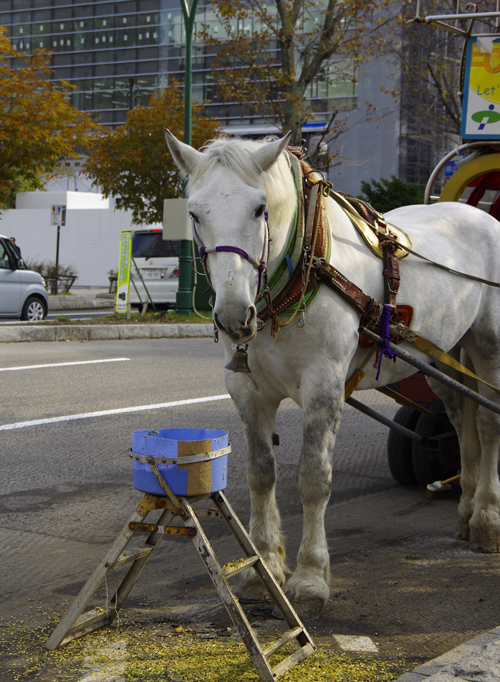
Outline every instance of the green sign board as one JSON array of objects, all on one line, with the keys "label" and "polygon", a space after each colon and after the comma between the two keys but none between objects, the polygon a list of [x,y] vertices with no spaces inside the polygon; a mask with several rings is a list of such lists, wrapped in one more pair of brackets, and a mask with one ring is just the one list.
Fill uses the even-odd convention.
[{"label": "green sign board", "polygon": [[115,312],[127,312],[129,297],[130,273],[132,238],[132,230],[121,231],[119,258],[119,262],[117,282],[117,290],[115,308]]}]

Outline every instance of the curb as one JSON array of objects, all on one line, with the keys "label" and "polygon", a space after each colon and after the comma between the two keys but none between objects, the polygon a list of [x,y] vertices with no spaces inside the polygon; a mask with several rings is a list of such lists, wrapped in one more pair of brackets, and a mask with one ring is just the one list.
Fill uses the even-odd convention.
[{"label": "curb", "polygon": [[396,682],[463,682],[473,680],[484,682],[495,682],[499,681],[500,659],[500,626],[486,632],[440,656],[418,667],[412,672],[408,672],[397,678]]},{"label": "curb", "polygon": [[209,324],[144,324],[142,325],[86,325],[72,326],[68,325],[52,326],[7,326],[0,329],[0,343],[27,342],[36,341],[40,342],[71,341],[116,340],[125,340],[147,338],[155,339],[162,338],[208,338],[213,336],[213,325]]},{"label": "curb", "polygon": [[56,295],[57,296],[52,295],[48,297],[48,308],[49,312],[64,310],[78,310],[89,309],[114,308],[114,301],[107,299],[89,299],[80,296]]}]

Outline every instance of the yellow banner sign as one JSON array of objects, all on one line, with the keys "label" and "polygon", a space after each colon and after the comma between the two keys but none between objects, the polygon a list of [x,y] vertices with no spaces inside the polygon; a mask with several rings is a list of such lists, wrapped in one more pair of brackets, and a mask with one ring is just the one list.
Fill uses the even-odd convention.
[{"label": "yellow banner sign", "polygon": [[462,116],[462,138],[477,139],[500,139],[500,39],[492,37],[469,39],[467,48]]},{"label": "yellow banner sign", "polygon": [[117,290],[115,308],[115,312],[126,312],[128,307],[130,278],[131,253],[132,239],[132,230],[121,231],[119,258],[119,262],[117,282]]}]

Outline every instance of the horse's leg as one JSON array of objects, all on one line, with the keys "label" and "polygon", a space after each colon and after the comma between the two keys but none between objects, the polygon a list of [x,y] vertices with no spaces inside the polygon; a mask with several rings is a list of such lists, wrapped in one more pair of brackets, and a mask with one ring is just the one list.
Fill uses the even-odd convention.
[{"label": "horse's leg", "polygon": [[332,476],[332,456],[335,439],[342,413],[344,397],[344,385],[330,380],[328,387],[316,376],[317,382],[311,381],[307,397],[303,402],[304,420],[303,447],[298,472],[298,489],[303,505],[303,533],[297,559],[297,566],[287,585],[286,591],[302,617],[316,618],[329,597],[330,587],[330,563],[324,523],[325,510],[330,497]]},{"label": "horse's leg", "polygon": [[500,417],[483,407],[479,405],[476,419],[481,447],[481,460],[478,481],[473,503],[473,513],[469,523],[470,527],[470,544],[473,549],[486,552],[500,552],[500,518],[499,514],[500,502],[500,485],[498,475]]},{"label": "horse's leg", "polygon": [[[286,580],[285,547],[284,538],[280,531],[280,516],[275,497],[276,472],[273,448],[273,437],[276,414],[279,402],[264,400],[263,395],[254,395],[247,388],[243,405],[236,398],[235,402],[244,425],[247,448],[247,477],[250,493],[251,504],[250,535],[273,575],[280,585],[284,586]],[[268,598],[267,592],[252,568],[242,573],[242,582],[237,591],[241,601],[261,601]]]},{"label": "horse's leg", "polygon": [[[477,484],[473,500],[473,512],[469,522],[470,530],[469,542],[472,548],[479,551],[492,552],[500,552],[500,483],[498,473],[498,467],[500,440],[500,416],[482,406],[476,408],[476,424],[481,450],[481,456],[477,478]],[[468,350],[476,373],[495,385],[500,386],[500,342],[492,343],[493,336],[485,334],[475,339],[475,343]],[[499,405],[500,399],[497,393],[482,384],[478,384],[478,390],[485,398]]]},{"label": "horse's leg", "polygon": [[[476,424],[476,416],[478,404],[468,399],[464,395],[445,385],[429,377],[428,381],[432,389],[442,400],[451,423],[455,429],[459,440],[461,465],[461,476],[460,483],[462,492],[458,508],[458,514],[459,518],[457,532],[458,537],[465,540],[469,539],[470,532],[469,523],[474,511],[474,498],[479,478],[481,459],[481,445]],[[477,381],[449,368],[445,371],[455,379],[475,391],[478,390]],[[469,370],[475,371],[469,356],[462,358],[464,364]],[[457,345],[449,354],[457,360],[460,360],[460,349]]]},{"label": "horse's leg", "polygon": [[[462,494],[459,506],[459,533],[464,539],[468,539],[472,548],[479,551],[492,552],[500,552],[500,484],[498,474],[498,464],[500,440],[500,416],[464,397],[445,399],[443,390],[439,389],[438,395],[442,396],[450,418],[459,435],[461,452],[461,480]],[[500,371],[497,360],[498,355],[488,352],[487,348],[482,349],[480,341],[470,346],[464,364],[471,370],[495,384],[500,384]],[[498,395],[478,382],[465,377],[461,377],[462,382],[498,404]],[[460,409],[453,410],[452,401],[461,405]]]}]

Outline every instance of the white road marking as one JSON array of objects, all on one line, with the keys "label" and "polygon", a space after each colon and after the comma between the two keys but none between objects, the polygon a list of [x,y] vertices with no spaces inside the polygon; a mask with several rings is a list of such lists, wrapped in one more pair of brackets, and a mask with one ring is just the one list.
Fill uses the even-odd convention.
[{"label": "white road marking", "polygon": [[370,638],[365,636],[343,635],[333,635],[338,644],[343,651],[360,652],[366,652],[377,653],[378,649],[374,642]]},{"label": "white road marking", "polygon": [[187,405],[197,404],[207,402],[229,399],[229,394],[221,395],[155,404],[121,408],[116,409],[62,416],[58,417],[34,420],[2,425],[0,427],[0,431],[10,430],[55,423],[83,419],[108,416],[112,415],[154,410]]},{"label": "white road marking", "polygon": [[84,361],[80,361],[60,363],[45,364],[0,368],[0,372],[5,371],[14,371],[34,369],[45,368],[59,367],[68,366],[83,365],[113,362],[129,361],[131,358],[112,358],[106,359]]}]

